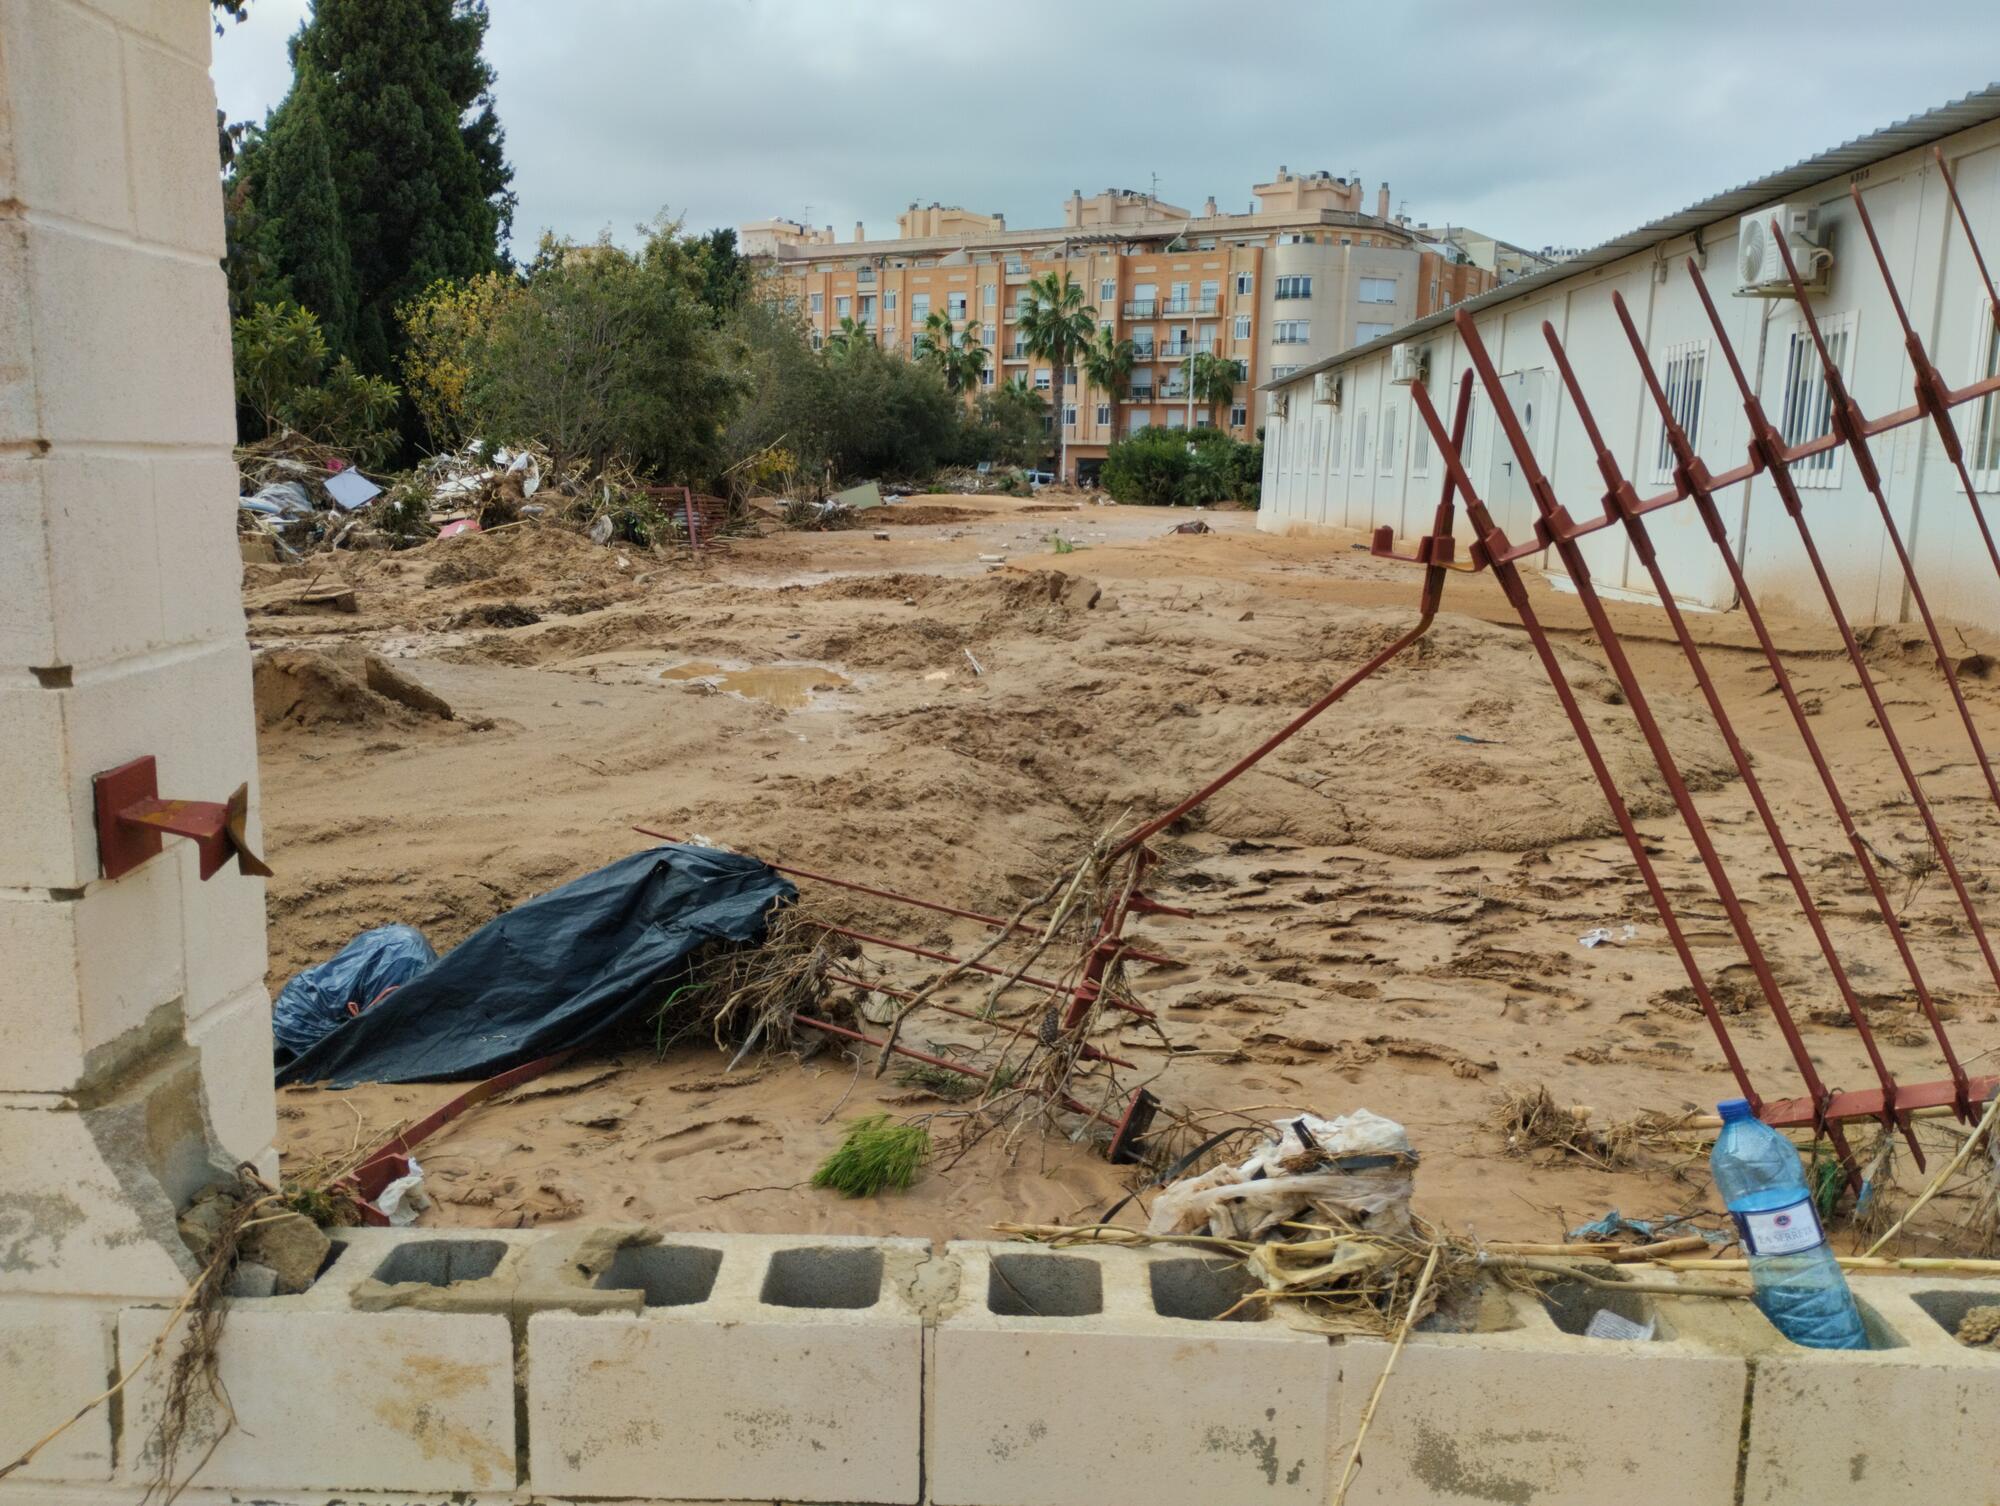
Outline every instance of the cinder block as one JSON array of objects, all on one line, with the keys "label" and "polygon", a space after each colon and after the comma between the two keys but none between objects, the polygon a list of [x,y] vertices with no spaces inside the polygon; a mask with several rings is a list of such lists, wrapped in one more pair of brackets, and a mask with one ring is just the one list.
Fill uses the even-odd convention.
[{"label": "cinder block", "polygon": [[[25,453],[0,453],[0,673],[56,664],[54,609],[49,587],[50,554],[42,488],[42,465]],[[8,359],[9,326],[24,317],[24,308],[9,308],[20,289],[8,284],[7,259],[15,228],[0,218],[0,444],[7,441],[9,393],[17,390],[26,397],[26,418],[32,428],[32,392],[29,368]]]},{"label": "cinder block", "polygon": [[[41,437],[29,286],[26,223],[18,214],[0,211],[0,444],[29,445]],[[0,493],[0,508],[13,505],[4,493]],[[0,118],[0,138],[4,138],[9,125]],[[8,164],[0,157],[0,169]]]},{"label": "cinder block", "polygon": [[[1746,1382],[1746,1362],[1674,1337],[1665,1302],[1657,1310],[1667,1336],[1650,1341],[1598,1340],[1563,1332],[1531,1297],[1516,1306],[1518,1329],[1470,1334],[1416,1333],[1407,1341],[1381,1394],[1349,1496],[1350,1506],[1426,1506],[1455,1499],[1534,1502],[1538,1506],[1592,1506],[1651,1493],[1682,1506],[1732,1506]],[[1336,1484],[1392,1347],[1387,1341],[1352,1337],[1339,1346],[1338,1422],[1333,1431],[1331,1479]]]},{"label": "cinder block", "polygon": [[[40,436],[52,442],[141,443],[230,447],[235,439],[233,388],[223,275],[218,263],[182,253],[110,242],[37,222],[27,226],[28,279],[40,410]],[[188,192],[212,192],[213,181],[187,188]]]},{"label": "cinder block", "polygon": [[[206,1487],[445,1492],[507,1489],[516,1475],[512,1339],[506,1318],[494,1316],[282,1310],[266,1303],[244,1302],[231,1309],[218,1352],[218,1374],[237,1421],[221,1438],[199,1477]],[[162,1405],[168,1367],[155,1364],[130,1388],[118,1475],[129,1484],[146,1482],[159,1461],[150,1438]],[[130,1367],[160,1331],[168,1314],[158,1309],[127,1308],[119,1319],[119,1363]],[[223,1415],[211,1395],[202,1390],[193,1406],[182,1459],[199,1460],[222,1429]]]},{"label": "cinder block", "polygon": [[76,0],[80,4],[112,21],[124,31],[153,39],[205,69],[209,66],[213,24],[235,24],[198,6],[190,8],[176,0]]},{"label": "cinder block", "polygon": [[[147,753],[157,758],[160,793],[167,797],[220,800],[255,773],[249,652],[241,640],[207,644],[99,666],[76,668],[66,689],[0,683],[0,722],[9,732],[10,778],[0,784],[0,814],[19,817],[19,826],[0,822],[0,880],[19,887],[82,888],[100,873],[91,782],[94,775]],[[229,972],[209,998],[227,997]],[[67,808],[46,793],[53,788],[67,792]],[[55,823],[67,820],[66,842],[56,836]]]},{"label": "cinder block", "polygon": [[196,1271],[175,1229],[175,1201],[160,1176],[184,1173],[186,1180],[173,1191],[189,1194],[213,1172],[195,1164],[203,1155],[196,1063],[190,1058],[170,1081],[147,1084],[106,1108],[83,1111],[21,1106],[19,1099],[0,1107],[0,1294],[72,1295],[177,1300]]},{"label": "cinder block", "polygon": [[[80,1302],[23,1299],[0,1301],[0,1461],[12,1460],[110,1386],[115,1308]],[[26,1479],[101,1481],[109,1479],[113,1464],[110,1408],[98,1406],[44,1448],[20,1474]]]},{"label": "cinder block", "polygon": [[256,1161],[268,1151],[276,1137],[270,1000],[259,984],[235,1000],[209,1012],[187,1025],[187,1042],[201,1052],[202,1083],[209,1122],[217,1142],[233,1161]]},{"label": "cinder block", "polygon": [[33,463],[41,475],[56,654],[47,664],[75,666],[142,653],[163,643],[162,574],[155,524],[153,471],[146,458],[57,450]]},{"label": "cinder block", "polygon": [[2000,1303],[1992,1283],[1860,1278],[1851,1282],[1879,1348],[1862,1351],[1817,1351],[1790,1345],[1774,1332],[1755,1363],[1743,1506],[1787,1506],[1808,1500],[1819,1506],[1877,1506],[1886,1501],[1990,1498],[2000,1467],[2000,1437],[1989,1423],[2000,1411],[2000,1355],[1959,1345],[1947,1330],[1971,1303]]},{"label": "cinder block", "polygon": [[[607,1275],[650,1285],[657,1303],[636,1315],[537,1314],[528,1321],[530,1475],[537,1495],[629,1496],[680,1501],[731,1499],[915,1504],[922,1490],[922,1316],[907,1293],[930,1249],[922,1241],[685,1236],[661,1246],[655,1269],[619,1268]],[[696,1251],[723,1251],[713,1268]]]},{"label": "cinder block", "polygon": [[145,240],[167,243],[182,250],[219,258],[224,250],[222,193],[217,179],[216,96],[205,63],[128,34],[123,43],[126,90],[135,125],[131,146],[132,195],[137,233]]},{"label": "cinder block", "polygon": [[1242,1292],[1227,1269],[1182,1254],[963,1243],[948,1247],[962,1268],[957,1303],[936,1325],[927,1379],[926,1470],[930,1500],[940,1506],[1100,1506],[1110,1500],[1189,1506],[1245,1501],[1317,1503],[1327,1498],[1328,1421],[1336,1387],[1333,1348],[1325,1337],[1293,1330],[1279,1321],[1214,1321]]},{"label": "cinder block", "polygon": [[159,1043],[162,1009],[174,1016],[166,1025],[177,1029],[183,981],[179,955],[180,875],[175,864],[149,864],[120,881],[91,883],[79,899],[55,899],[43,890],[0,890],[0,953],[8,963],[0,972],[0,1091],[61,1094],[91,1077],[115,1075]]},{"label": "cinder block", "polygon": [[31,210],[58,214],[120,232],[131,229],[125,105],[118,35],[112,24],[72,5],[10,0],[0,6],[0,57],[14,157],[15,194]]},{"label": "cinder block", "polygon": [[228,452],[153,461],[155,566],[161,581],[161,611],[164,642],[179,644],[212,640],[245,641],[245,620],[241,602],[241,559],[234,529],[240,480]]}]

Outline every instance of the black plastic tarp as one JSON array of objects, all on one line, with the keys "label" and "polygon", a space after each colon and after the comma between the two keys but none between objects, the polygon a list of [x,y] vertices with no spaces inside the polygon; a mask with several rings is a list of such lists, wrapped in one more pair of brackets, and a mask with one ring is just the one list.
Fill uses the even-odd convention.
[{"label": "black plastic tarp", "polygon": [[773,903],[794,899],[795,887],[755,857],[703,847],[672,844],[641,851],[518,906],[482,927],[424,972],[277,1069],[278,1082],[411,1082],[482,1078],[566,1048],[588,1045],[642,1019],[664,996],[663,982],[698,948],[711,940],[759,942]]}]

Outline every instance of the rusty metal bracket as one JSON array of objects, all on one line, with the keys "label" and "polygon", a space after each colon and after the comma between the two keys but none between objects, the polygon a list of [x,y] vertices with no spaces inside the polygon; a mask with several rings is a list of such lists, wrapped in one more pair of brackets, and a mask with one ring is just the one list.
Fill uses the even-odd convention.
[{"label": "rusty metal bracket", "polygon": [[101,876],[117,879],[162,851],[164,835],[181,835],[194,841],[199,855],[199,875],[204,881],[213,876],[233,854],[240,873],[268,877],[273,872],[251,848],[247,838],[248,787],[246,782],[225,803],[159,798],[156,759],[148,754],[93,777],[95,820]]}]

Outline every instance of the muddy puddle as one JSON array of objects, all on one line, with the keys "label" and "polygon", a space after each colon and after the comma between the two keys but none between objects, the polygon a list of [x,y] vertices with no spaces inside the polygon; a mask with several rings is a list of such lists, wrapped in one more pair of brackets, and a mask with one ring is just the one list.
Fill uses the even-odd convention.
[{"label": "muddy puddle", "polygon": [[657,677],[664,681],[703,682],[718,691],[763,701],[786,710],[802,709],[810,705],[815,694],[838,690],[851,684],[850,678],[824,666],[806,664],[736,665],[706,661],[691,661],[662,670]]}]

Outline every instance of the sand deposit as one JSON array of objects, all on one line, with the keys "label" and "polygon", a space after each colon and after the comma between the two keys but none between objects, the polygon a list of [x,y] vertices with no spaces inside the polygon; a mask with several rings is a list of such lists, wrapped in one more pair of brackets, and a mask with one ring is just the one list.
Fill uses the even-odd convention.
[{"label": "sand deposit", "polygon": [[[1010,912],[1107,825],[1170,807],[1411,623],[1417,580],[1337,539],[1271,539],[1244,513],[1209,513],[1209,535],[1166,536],[1183,513],[951,496],[893,504],[896,527],[744,539],[697,566],[529,524],[337,565],[358,594],[355,614],[283,611],[310,582],[305,566],[245,569],[265,728],[262,819],[271,862],[272,987],[371,924],[408,920],[444,949],[499,911],[639,845],[638,823],[990,912]],[[1639,1151],[1628,1165],[1507,1155],[1493,1119],[1504,1088],[1531,1082],[1609,1118],[1711,1105],[1730,1084],[1554,695],[1490,579],[1456,575],[1427,639],[1161,841],[1157,896],[1198,916],[1146,918],[1136,935],[1178,963],[1134,969],[1135,985],[1165,1028],[1106,1030],[1166,1102],[1207,1122],[1366,1107],[1404,1121],[1423,1155],[1417,1210],[1486,1236],[1543,1239],[1611,1207],[1649,1217],[1701,1202],[1680,1153]],[[725,1067],[726,1056],[686,1046],[576,1064],[457,1123],[421,1154],[441,1201],[428,1221],[483,1225],[645,1218],[687,1228],[822,1229],[977,1237],[994,1222],[1088,1219],[1122,1194],[1129,1178],[1081,1146],[1034,1140],[944,1159],[909,1192],[853,1203],[804,1186],[849,1117],[951,1111],[953,1106],[832,1052]],[[1722,649],[1712,663],[1900,1075],[1937,1077],[1935,1054],[1770,682],[1733,617],[1696,619]],[[1942,883],[1922,877],[1919,835],[1832,640],[1807,623],[1780,625],[1798,679],[1875,848],[1899,865],[1903,916],[1965,1056],[2000,1049],[1995,997]],[[1727,854],[1830,1082],[1861,1086],[1866,1068],[1826,982],[1732,767],[1655,612],[1615,609],[1669,740]],[[1619,693],[1569,598],[1541,591],[1566,666],[1722,997],[1742,1003],[1737,1040],[1758,1078],[1789,1094],[1796,1080]],[[1942,815],[1981,874],[1999,857],[1935,677],[1894,630],[1871,644]],[[434,1086],[280,1093],[281,1135],[288,1155],[335,1154],[426,1112],[458,1090]],[[457,721],[422,720],[357,674],[298,667],[326,654],[371,653],[449,703]],[[827,895],[850,918],[929,946],[969,948],[983,935],[950,919]],[[384,698],[389,721],[276,709],[300,678]],[[911,1022],[912,1044],[947,1053],[967,1046],[970,1028],[937,1015]],[[1966,682],[1983,719],[2000,715],[2000,694],[1977,675]],[[1631,941],[1584,950],[1584,931],[1631,923]]]}]

